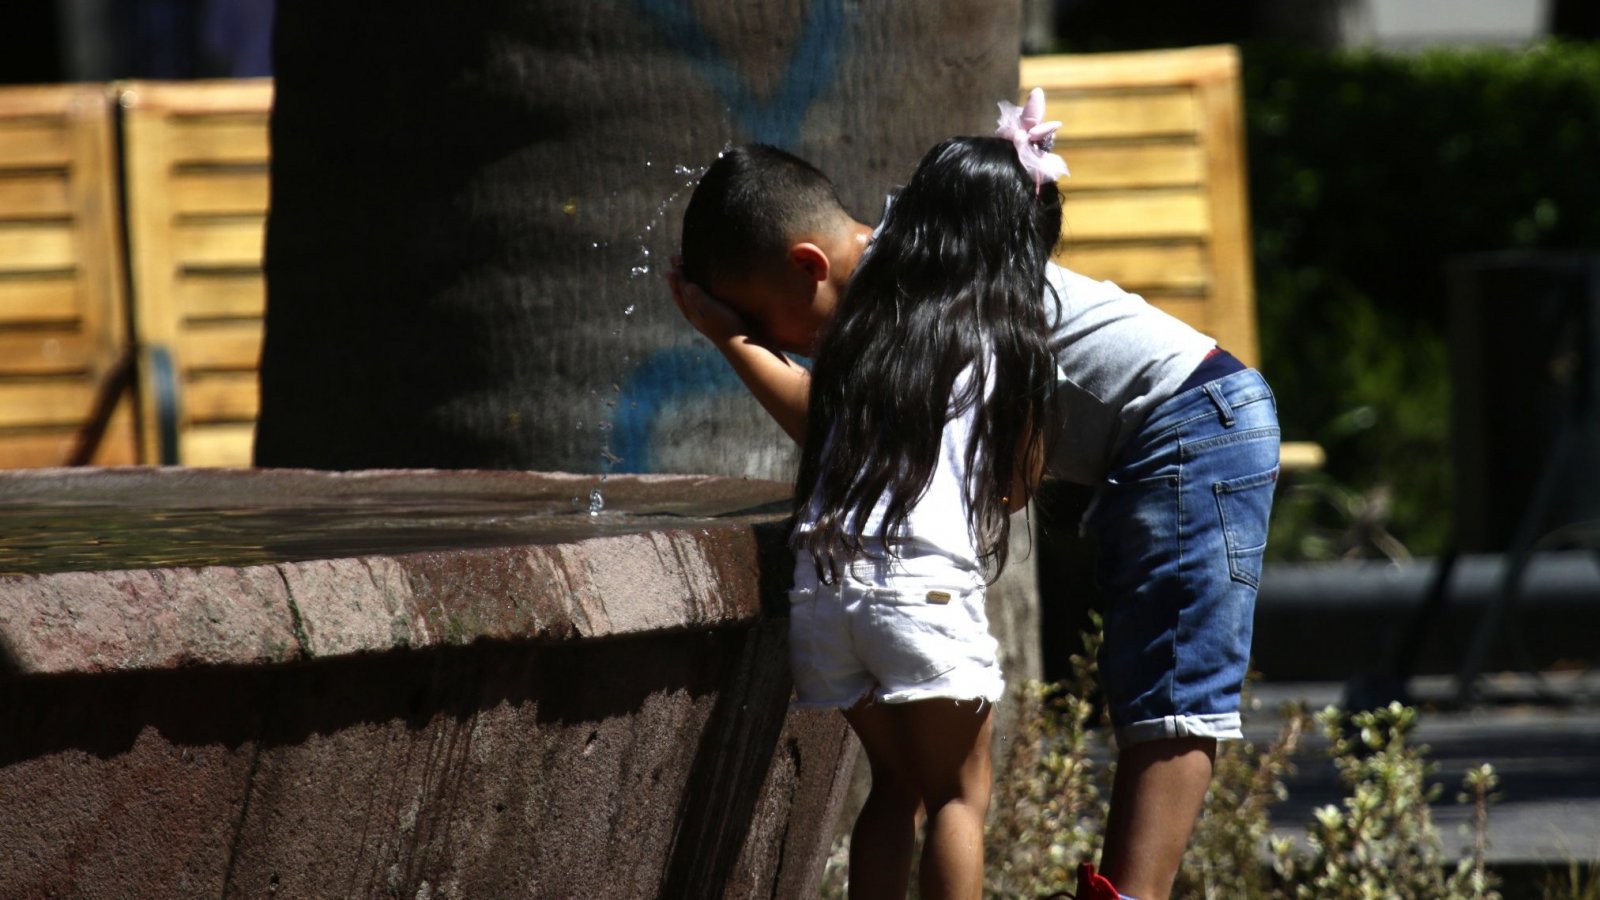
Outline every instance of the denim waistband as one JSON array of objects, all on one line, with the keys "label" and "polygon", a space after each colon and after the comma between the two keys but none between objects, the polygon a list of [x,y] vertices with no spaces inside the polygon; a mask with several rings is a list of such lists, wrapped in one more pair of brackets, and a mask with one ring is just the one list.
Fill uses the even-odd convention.
[{"label": "denim waistband", "polygon": [[1131,444],[1175,426],[1200,414],[1214,412],[1224,407],[1237,408],[1253,402],[1274,397],[1262,374],[1254,369],[1246,369],[1178,393],[1154,408]]}]

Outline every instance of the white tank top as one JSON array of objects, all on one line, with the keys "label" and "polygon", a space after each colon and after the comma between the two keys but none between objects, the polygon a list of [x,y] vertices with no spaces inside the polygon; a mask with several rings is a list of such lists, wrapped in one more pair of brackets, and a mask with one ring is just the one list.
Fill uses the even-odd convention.
[{"label": "white tank top", "polygon": [[[975,404],[964,413],[948,418],[942,432],[939,454],[926,490],[911,508],[903,529],[890,536],[896,554],[917,574],[927,574],[930,567],[951,567],[971,572],[981,572],[976,540],[969,527],[968,520],[966,452],[971,438],[976,409]],[[799,536],[814,529],[820,506],[819,499],[814,495],[796,522],[794,533]],[[861,529],[863,538],[874,538],[881,527],[886,507],[886,498],[880,498]],[[952,390],[952,396],[958,396],[973,372],[970,366],[958,376]],[[802,552],[797,560],[797,579],[803,570],[814,570],[810,556]],[[875,541],[868,539],[868,549],[881,552]],[[821,465],[828,465],[828,453],[825,449]]]}]

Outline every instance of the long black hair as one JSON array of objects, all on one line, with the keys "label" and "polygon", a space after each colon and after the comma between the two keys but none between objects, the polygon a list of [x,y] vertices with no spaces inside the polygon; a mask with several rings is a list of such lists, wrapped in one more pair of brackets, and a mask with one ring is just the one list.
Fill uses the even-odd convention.
[{"label": "long black hair", "polygon": [[[1022,167],[1012,143],[998,138],[962,137],[948,140],[929,150],[891,207],[873,244],[857,268],[814,362],[806,437],[794,494],[798,513],[816,497],[820,508],[813,530],[795,535],[795,549],[811,552],[823,581],[832,581],[840,559],[863,552],[861,529],[881,497],[887,510],[876,538],[887,548],[930,483],[938,459],[945,422],[975,408],[973,435],[966,451],[969,522],[982,563],[997,572],[1005,563],[1009,532],[1008,496],[1020,466],[1039,458],[1054,428],[1054,359],[1049,348],[1046,265],[1061,233],[1060,197],[1055,183],[1038,184]],[[972,374],[955,394],[957,378],[971,366]]]}]

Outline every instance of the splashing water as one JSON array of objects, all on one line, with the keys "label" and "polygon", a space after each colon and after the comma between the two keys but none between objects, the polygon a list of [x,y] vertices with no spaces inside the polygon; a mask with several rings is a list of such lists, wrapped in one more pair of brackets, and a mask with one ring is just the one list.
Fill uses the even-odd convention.
[{"label": "splashing water", "polygon": [[[694,186],[710,166],[693,167],[680,164],[672,167],[672,173],[684,180],[655,206],[652,214],[632,240],[637,250],[629,271],[630,279],[637,279],[651,274],[654,269],[651,241],[655,238],[658,226],[664,224],[668,212],[683,194]],[[605,508],[603,488],[615,466],[624,460],[611,449],[612,415],[619,405],[622,389],[621,383],[611,383],[609,396],[603,400],[605,410],[593,427],[600,438],[599,463],[600,481],[589,493],[588,512],[591,517],[598,517]],[[628,303],[622,309],[623,322],[630,321],[638,310],[636,303]],[[621,338],[622,327],[611,329],[612,338]],[[591,247],[599,249],[607,246],[607,242],[594,242]],[[632,359],[631,354],[624,353],[621,360],[625,365]],[[653,160],[644,160],[646,169],[653,169]],[[637,402],[629,402],[629,409],[637,409]],[[589,394],[597,395],[598,391],[592,387]],[[580,420],[578,427],[583,431],[583,424]]]},{"label": "splashing water", "polygon": [[[710,166],[693,167],[680,164],[673,167],[673,173],[684,180],[656,206],[651,216],[634,239],[638,246],[638,251],[635,262],[630,269],[631,277],[636,278],[650,274],[652,270],[652,254],[649,243],[658,225],[663,225],[667,212],[682,195],[694,186]],[[645,167],[653,167],[652,162],[646,160]]]}]

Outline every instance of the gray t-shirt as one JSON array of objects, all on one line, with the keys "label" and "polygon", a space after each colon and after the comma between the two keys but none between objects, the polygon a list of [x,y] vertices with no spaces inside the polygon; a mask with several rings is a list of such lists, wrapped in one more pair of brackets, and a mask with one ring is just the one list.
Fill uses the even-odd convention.
[{"label": "gray t-shirt", "polygon": [[1060,318],[1055,320],[1051,345],[1057,360],[1057,403],[1062,417],[1059,436],[1046,473],[1068,481],[1097,487],[1124,445],[1156,406],[1173,396],[1217,342],[1109,281],[1097,281],[1051,263],[1046,277],[1060,299]]}]

